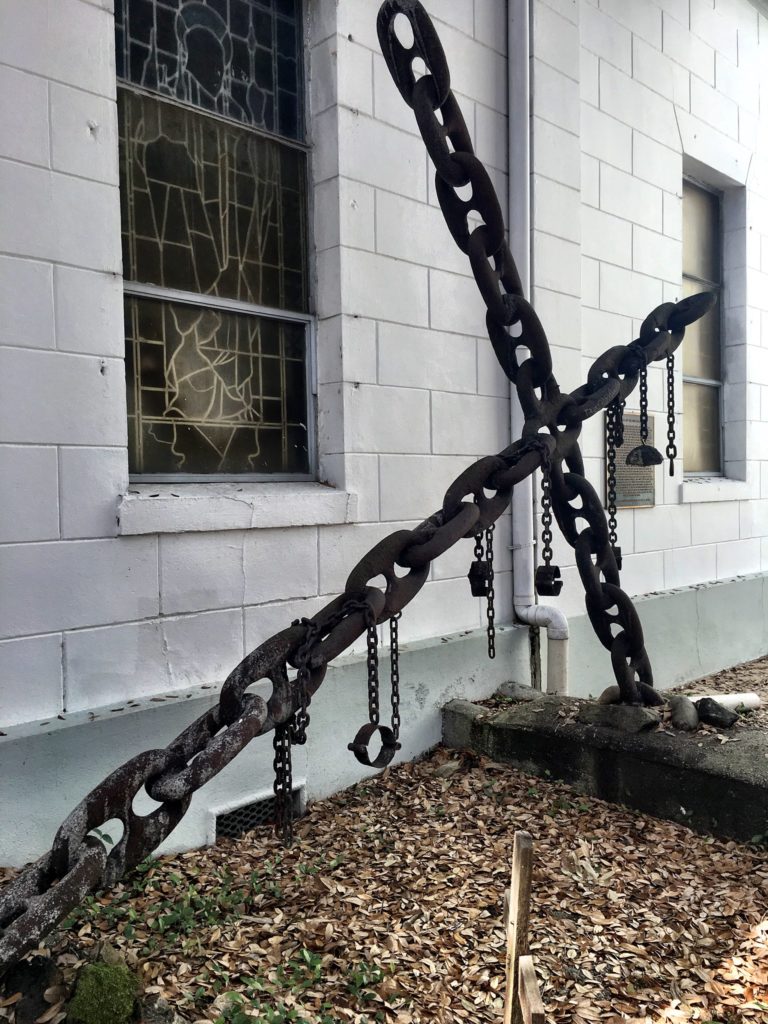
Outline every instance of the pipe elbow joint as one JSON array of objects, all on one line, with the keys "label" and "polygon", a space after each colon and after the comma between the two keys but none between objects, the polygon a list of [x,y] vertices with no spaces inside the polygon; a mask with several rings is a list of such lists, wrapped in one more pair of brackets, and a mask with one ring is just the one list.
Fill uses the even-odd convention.
[{"label": "pipe elbow joint", "polygon": [[567,616],[559,609],[552,606],[536,604],[515,605],[515,613],[520,620],[528,625],[546,627],[548,640],[562,641],[569,639],[569,626]]}]

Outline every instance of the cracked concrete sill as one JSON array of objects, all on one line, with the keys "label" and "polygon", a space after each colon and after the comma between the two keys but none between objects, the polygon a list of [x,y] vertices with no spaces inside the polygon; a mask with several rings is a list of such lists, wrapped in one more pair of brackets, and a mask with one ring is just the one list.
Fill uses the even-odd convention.
[{"label": "cracked concrete sill", "polygon": [[117,513],[119,535],[255,529],[313,525],[331,525],[355,522],[357,510],[357,495],[314,482],[242,483],[185,484],[135,484],[119,498]]}]

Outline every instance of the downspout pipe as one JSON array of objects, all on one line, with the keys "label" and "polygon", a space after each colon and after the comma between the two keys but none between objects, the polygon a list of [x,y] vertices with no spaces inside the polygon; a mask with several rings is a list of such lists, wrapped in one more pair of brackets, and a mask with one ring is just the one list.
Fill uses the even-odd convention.
[{"label": "downspout pipe", "polygon": [[[508,201],[511,247],[526,295],[530,295],[531,271],[531,134],[530,69],[531,51],[530,0],[508,0],[508,38],[509,188]],[[535,547],[534,532],[533,476],[529,476],[515,486],[512,501],[513,606],[516,619],[533,627],[545,627],[547,632],[547,693],[567,694],[568,690],[568,621],[561,609],[536,603],[534,584]],[[525,419],[513,384],[511,390],[511,433],[513,439],[521,436]]]}]

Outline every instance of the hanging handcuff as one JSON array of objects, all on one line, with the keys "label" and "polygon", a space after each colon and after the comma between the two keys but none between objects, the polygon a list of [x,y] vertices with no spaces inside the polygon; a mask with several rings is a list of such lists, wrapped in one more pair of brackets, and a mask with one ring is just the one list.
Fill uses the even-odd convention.
[{"label": "hanging handcuff", "polygon": [[[401,612],[390,618],[391,668],[391,726],[380,725],[378,640],[374,610],[369,609],[366,615],[367,668],[369,721],[359,729],[353,741],[347,746],[359,762],[367,767],[382,768],[390,763],[402,745],[398,742],[400,725],[399,702],[399,653],[398,622]],[[378,754],[372,761],[367,746],[377,731],[382,745]]]}]

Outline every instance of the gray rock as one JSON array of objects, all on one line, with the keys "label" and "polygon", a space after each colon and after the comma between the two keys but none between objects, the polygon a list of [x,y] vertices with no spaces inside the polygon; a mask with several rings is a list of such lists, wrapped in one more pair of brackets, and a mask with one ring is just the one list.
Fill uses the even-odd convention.
[{"label": "gray rock", "polygon": [[634,734],[652,729],[660,723],[659,715],[655,712],[643,707],[613,704],[590,703],[581,707],[577,715],[577,719],[581,724],[599,726]]},{"label": "gray rock", "polygon": [[720,728],[730,728],[739,718],[738,713],[729,710],[712,698],[705,697],[696,702],[696,706],[700,720],[705,723]]},{"label": "gray rock", "polygon": [[442,724],[442,742],[445,747],[457,749],[463,749],[472,746],[473,728],[474,720],[488,714],[488,709],[462,699],[454,699],[446,704],[443,709]]},{"label": "gray rock", "polygon": [[669,704],[671,712],[671,722],[674,728],[685,731],[693,731],[697,729],[699,724],[699,714],[696,706],[693,701],[683,695],[676,695],[669,698]]},{"label": "gray rock", "polygon": [[518,683],[514,681],[509,681],[501,684],[496,692],[499,695],[514,701],[527,701],[539,699],[543,696],[542,691],[535,689],[530,686]]},{"label": "gray rock", "polygon": [[598,698],[598,704],[604,705],[619,704],[621,699],[621,694],[619,686],[615,684],[609,686],[602,692]]}]

